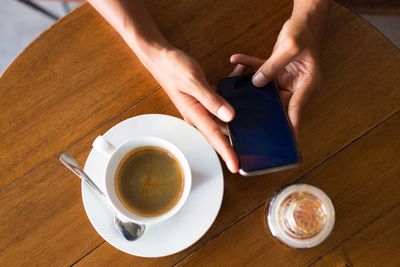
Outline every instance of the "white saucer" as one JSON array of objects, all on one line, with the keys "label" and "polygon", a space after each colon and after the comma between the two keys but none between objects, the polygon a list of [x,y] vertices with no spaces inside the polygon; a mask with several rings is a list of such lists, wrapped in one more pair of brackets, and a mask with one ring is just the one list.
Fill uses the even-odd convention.
[{"label": "white saucer", "polygon": [[[140,239],[133,242],[126,241],[113,224],[113,217],[115,213],[105,200],[88,187],[82,182],[82,195],[84,207],[91,223],[99,234],[114,247],[129,254],[145,257],[159,257],[173,254],[183,250],[192,245],[204,235],[213,223],[220,209],[223,196],[223,174],[219,160],[214,150],[197,130],[179,119],[171,116],[155,114],[148,114],[135,117],[126,120],[113,127],[103,135],[107,140],[116,147],[131,137],[149,135],[163,138],[175,144],[186,156],[191,168],[193,177],[191,192],[185,204],[179,212],[171,218],[158,224],[147,226],[145,233]],[[106,159],[103,155],[92,149],[89,155],[84,168],[87,173],[102,190],[104,190],[103,177]]]}]

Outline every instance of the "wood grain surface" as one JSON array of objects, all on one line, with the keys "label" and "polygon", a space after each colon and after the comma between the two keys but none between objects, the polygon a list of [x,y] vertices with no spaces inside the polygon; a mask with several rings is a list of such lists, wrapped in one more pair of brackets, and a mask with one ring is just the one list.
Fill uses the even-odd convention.
[{"label": "wood grain surface", "polygon": [[[214,224],[201,240],[182,252],[164,258],[150,259],[131,256],[117,250],[103,240],[94,230],[87,218],[81,202],[80,182],[58,162],[58,155],[67,149],[83,164],[91,148],[91,142],[118,122],[136,115],[150,113],[179,114],[166,95],[110,26],[88,5],[79,8],[52,26],[20,54],[0,78],[0,217],[0,266],[37,265],[131,266],[208,265],[212,266],[275,265],[364,265],[369,264],[395,266],[400,262],[399,249],[400,224],[399,220],[400,190],[400,53],[389,41],[362,19],[337,4],[332,4],[324,48],[324,83],[309,104],[304,116],[300,144],[303,162],[298,169],[251,178],[229,174],[224,167],[225,191],[221,210]],[[187,1],[148,1],[153,14],[168,39],[200,62],[213,84],[230,72],[229,56],[237,51],[263,57],[269,54],[281,26],[291,13],[291,1],[274,0],[270,1]],[[290,250],[272,239],[264,225],[264,203],[273,192],[293,182],[305,182],[318,186],[332,198],[337,214],[337,221],[332,234],[321,246],[308,250]]]}]

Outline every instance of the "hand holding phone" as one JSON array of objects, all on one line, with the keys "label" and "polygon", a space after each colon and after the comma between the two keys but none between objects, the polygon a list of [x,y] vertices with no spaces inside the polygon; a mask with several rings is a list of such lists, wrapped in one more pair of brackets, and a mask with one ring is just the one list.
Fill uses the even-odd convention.
[{"label": "hand holding phone", "polygon": [[218,91],[231,105],[235,109],[236,115],[234,119],[228,123],[229,136],[232,145],[239,159],[240,174],[246,176],[257,175],[296,167],[301,161],[294,136],[284,108],[281,103],[278,88],[275,82],[271,82],[262,88],[257,88],[252,84],[251,79],[252,75],[225,78],[218,83]]}]

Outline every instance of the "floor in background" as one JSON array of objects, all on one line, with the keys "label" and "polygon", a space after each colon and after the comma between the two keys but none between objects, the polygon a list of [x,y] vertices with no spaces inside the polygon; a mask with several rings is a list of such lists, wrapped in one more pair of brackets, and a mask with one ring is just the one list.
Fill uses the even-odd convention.
[{"label": "floor in background", "polygon": [[362,15],[362,17],[368,21],[377,28],[400,49],[400,16],[390,16],[368,15]]},{"label": "floor in background", "polygon": [[[54,20],[49,18],[27,6],[15,0],[4,0],[1,5],[0,14],[0,72],[1,74],[17,55],[32,41],[42,32],[54,23]],[[400,16],[387,16],[363,15],[363,17],[380,30],[384,34],[400,49]],[[39,1],[35,1],[59,16],[65,15],[62,5],[58,2]],[[80,4],[73,4],[72,8],[77,6]]]},{"label": "floor in background", "polygon": [[[3,0],[1,4],[0,13],[0,75],[13,60],[22,50],[45,30],[53,24],[55,20],[50,18],[31,8],[15,0]],[[35,1],[40,5],[44,7],[53,13],[60,17],[66,14],[61,3],[60,2],[42,1]],[[80,4],[71,4],[71,8],[75,8]]]}]

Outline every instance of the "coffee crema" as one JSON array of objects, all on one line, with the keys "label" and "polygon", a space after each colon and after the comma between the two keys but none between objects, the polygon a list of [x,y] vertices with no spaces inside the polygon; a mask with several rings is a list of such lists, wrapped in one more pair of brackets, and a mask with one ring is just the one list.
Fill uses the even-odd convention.
[{"label": "coffee crema", "polygon": [[167,151],[158,147],[150,146],[146,146],[133,150],[124,157],[117,168],[115,183],[115,187],[118,198],[127,209],[136,214],[142,216],[149,217],[162,215],[172,209],[178,202],[182,194],[184,186],[184,180],[182,168],[177,160]]}]

